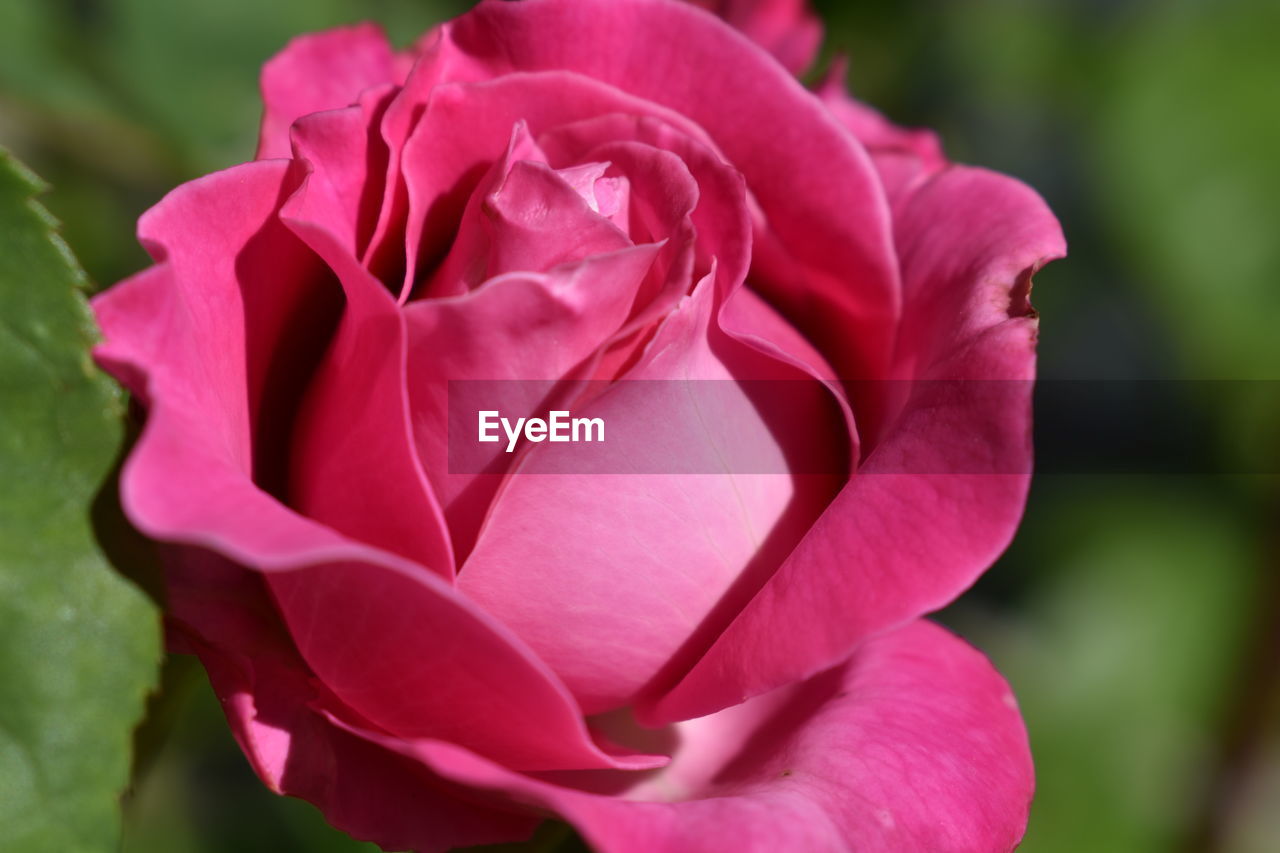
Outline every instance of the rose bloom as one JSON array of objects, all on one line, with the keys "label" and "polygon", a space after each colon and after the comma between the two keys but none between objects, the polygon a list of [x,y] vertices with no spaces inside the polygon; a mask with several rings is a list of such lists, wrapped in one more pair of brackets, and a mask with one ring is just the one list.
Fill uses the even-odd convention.
[{"label": "rose bloom", "polygon": [[[132,522],[163,545],[171,648],[200,656],[241,747],[267,787],[314,802],[336,827],[389,848],[426,850],[525,839],[545,817],[567,819],[599,851],[994,851],[1014,848],[1024,829],[1034,780],[1025,732],[1009,687],[977,651],[922,617],[967,588],[1010,541],[1026,497],[1036,318],[1027,301],[1032,271],[1064,251],[1059,227],[1039,197],[1013,179],[947,163],[931,133],[897,129],[830,81],[812,92],[794,79],[818,45],[817,22],[796,2],[715,4],[740,31],[702,7],[665,0],[490,0],[397,53],[375,27],[359,26],[298,38],[265,66],[259,158],[179,187],[140,219],[139,235],[155,264],[93,301],[105,338],[95,356],[139,401],[146,423],[121,475],[122,502]],[[593,409],[613,424],[654,415],[643,380],[778,380],[816,388],[785,408],[741,406],[733,427],[786,458],[800,449],[827,461],[825,471],[694,474],[563,473],[534,476],[547,443],[508,456],[498,444],[480,474],[449,466],[448,382],[466,380],[591,380]],[[1008,380],[1013,392],[992,397],[953,393],[958,380]],[[680,454],[657,428],[638,456]]]}]

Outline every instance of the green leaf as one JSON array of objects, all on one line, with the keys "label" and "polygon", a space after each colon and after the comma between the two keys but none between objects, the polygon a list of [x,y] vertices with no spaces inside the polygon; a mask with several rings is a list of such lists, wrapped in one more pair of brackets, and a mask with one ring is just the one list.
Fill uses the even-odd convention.
[{"label": "green leaf", "polygon": [[1275,51],[1274,36],[1280,26],[1280,3],[1233,0],[1212,4],[1182,3],[1165,10],[1158,4],[1127,33],[1111,85],[1096,107],[1100,118],[1096,154],[1104,200],[1101,211],[1138,268],[1187,349],[1189,373],[1208,378],[1280,379],[1280,342],[1275,333],[1275,319],[1280,313],[1280,292],[1275,277],[1280,258],[1274,227],[1280,214],[1280,173],[1275,156],[1280,143],[1280,116],[1272,106],[1280,86],[1280,55]]},{"label": "green leaf", "polygon": [[95,331],[80,290],[85,280],[46,210],[32,199],[43,184],[8,154],[0,149],[0,751],[0,850],[68,853],[116,849],[119,835],[119,796],[129,781],[132,729],[142,715],[161,652],[156,609],[140,591],[109,567],[96,540],[89,509],[111,466],[121,441],[122,399],[118,388],[95,369],[87,354]]}]

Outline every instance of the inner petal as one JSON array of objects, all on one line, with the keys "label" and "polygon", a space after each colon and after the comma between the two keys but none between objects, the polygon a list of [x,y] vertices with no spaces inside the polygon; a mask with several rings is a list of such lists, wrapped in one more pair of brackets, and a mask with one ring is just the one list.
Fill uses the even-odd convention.
[{"label": "inner petal", "polygon": [[629,231],[629,218],[628,214],[630,185],[625,176],[608,177],[604,176],[611,164],[607,162],[590,162],[556,170],[556,174],[580,194],[593,211],[610,220],[625,233]]},{"label": "inner petal", "polygon": [[[690,664],[709,641],[707,629],[732,617],[723,608],[741,606],[742,589],[754,589],[780,564],[843,482],[849,438],[840,410],[810,376],[812,395],[795,395],[800,404],[781,412],[758,404],[737,379],[800,381],[798,371],[725,337],[716,329],[713,272],[662,326],[638,368],[581,412],[653,437],[625,447],[626,471],[614,457],[605,471],[565,469],[558,449],[574,445],[535,445],[504,485],[459,576],[459,588],[512,628],[560,675],[587,713],[603,712],[633,702],[649,685]],[[831,451],[820,473],[791,475],[786,462],[798,446]],[[730,447],[750,447],[758,468],[729,464],[717,471],[705,461],[721,459],[726,441]]]},{"label": "inner petal", "polygon": [[505,154],[490,166],[468,201],[449,252],[425,284],[415,289],[416,298],[442,298],[466,293],[488,279],[511,271],[545,272],[555,265],[621,249],[632,244],[623,231],[599,212],[593,185],[608,165],[595,163],[569,170],[552,170],[522,121],[514,126]]}]

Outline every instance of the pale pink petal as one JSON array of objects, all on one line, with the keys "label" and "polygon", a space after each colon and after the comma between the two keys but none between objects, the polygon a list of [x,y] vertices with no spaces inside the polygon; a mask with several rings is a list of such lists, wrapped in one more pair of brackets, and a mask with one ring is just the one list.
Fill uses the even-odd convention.
[{"label": "pale pink petal", "polygon": [[489,276],[518,271],[544,271],[556,266],[581,260],[589,256],[614,252],[631,245],[631,240],[610,221],[592,209],[587,201],[549,166],[528,161],[515,164],[501,187],[492,195],[490,212],[493,225],[493,239],[489,268]]},{"label": "pale pink petal", "polygon": [[311,113],[342,108],[356,103],[364,90],[383,84],[402,82],[392,49],[380,28],[368,23],[297,37],[264,65],[260,83],[264,107],[257,158],[264,159],[290,157],[289,127],[298,119]]},{"label": "pale pink petal", "polygon": [[677,728],[682,748],[670,766],[619,796],[602,796],[554,782],[589,781],[585,774],[553,774],[540,778],[517,774],[446,743],[396,741],[347,725],[373,742],[417,758],[442,776],[527,806],[552,810],[575,824],[591,846],[602,853],[771,853],[782,850],[840,853],[1009,853],[1023,836],[1033,787],[1033,770],[1024,727],[1009,687],[979,652],[935,625],[920,621],[866,642],[848,661],[797,686]]},{"label": "pale pink petal", "polygon": [[611,164],[602,162],[586,162],[556,170],[558,175],[580,195],[592,210],[613,221],[624,233],[628,233],[628,227],[619,224],[616,218],[624,204],[618,193],[618,188],[629,184],[617,178],[611,179],[604,177]]},{"label": "pale pink petal", "polygon": [[[510,272],[545,272],[554,266],[583,260],[591,255],[612,253],[632,245],[631,239],[606,217],[592,209],[590,202],[544,161],[523,124],[516,128],[511,148],[472,197],[462,217],[458,234],[448,257],[418,296],[427,298],[462,294],[486,279]],[[599,164],[602,173],[606,164]]]},{"label": "pale pink petal", "polygon": [[544,398],[558,380],[569,377],[618,331],[629,314],[635,294],[651,270],[661,246],[647,244],[592,258],[544,273],[513,273],[491,280],[478,289],[458,297],[415,301],[403,309],[408,328],[408,381],[413,432],[421,460],[448,519],[455,550],[463,559],[469,551],[491,499],[512,459],[498,444],[475,446],[483,455],[469,455],[450,468],[449,429],[476,429],[475,421],[450,425],[450,411],[469,411],[473,420],[479,410],[502,410],[510,417],[527,417],[540,409]]},{"label": "pale pink petal", "polygon": [[666,721],[702,715],[819,671],[842,658],[862,638],[946,605],[977,578],[1007,545],[1021,516],[1030,472],[1030,401],[1036,321],[1025,299],[1033,270],[1065,252],[1060,228],[1040,198],[1019,182],[978,170],[954,168],[940,173],[901,208],[896,227],[904,271],[906,308],[893,373],[901,381],[874,389],[881,399],[899,392],[895,410],[885,406],[874,419],[859,411],[859,431],[870,456],[787,561],[691,671],[670,692],[640,712],[649,721]]},{"label": "pale pink petal", "polygon": [[[842,482],[842,476],[790,476],[788,452],[796,447],[823,448],[838,456],[849,445],[844,423],[821,384],[786,408],[761,406],[736,379],[775,380],[799,386],[802,373],[727,338],[714,327],[715,279],[709,275],[664,323],[637,366],[577,415],[601,418],[615,429],[598,448],[604,462],[625,460],[636,472],[558,473],[564,460],[575,466],[591,463],[587,445],[572,445],[564,457],[550,444],[537,445],[509,478],[459,576],[459,589],[522,636],[567,684],[589,714],[625,705],[665,667],[687,665],[680,650],[706,648],[706,628],[728,620],[717,611],[743,598],[730,592],[739,585],[755,588],[778,565]],[[839,463],[827,460],[820,470],[837,471]]]}]

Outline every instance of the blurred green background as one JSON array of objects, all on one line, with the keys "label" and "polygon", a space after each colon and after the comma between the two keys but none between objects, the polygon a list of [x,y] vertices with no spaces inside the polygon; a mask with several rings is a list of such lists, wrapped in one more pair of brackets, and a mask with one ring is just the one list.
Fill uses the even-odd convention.
[{"label": "blurred green background", "polygon": [[[817,3],[829,26],[828,50],[850,55],[852,90],[899,122],[937,128],[951,157],[1017,175],[1043,193],[1064,224],[1072,254],[1037,276],[1042,376],[1075,379],[1280,379],[1280,5],[1269,0],[846,0]],[[1126,475],[1085,472],[1037,477],[1024,526],[1008,555],[943,619],[983,648],[1010,679],[1024,708],[1038,767],[1039,788],[1024,849],[1030,853],[1094,851],[1216,851],[1274,853],[1280,845],[1280,482],[1264,475]],[[259,107],[255,80],[260,64],[296,33],[363,19],[380,21],[400,45],[467,4],[435,0],[8,0],[0,5],[0,140],[54,186],[45,199],[93,281],[103,287],[141,268],[146,259],[132,238],[136,217],[176,183],[252,157]],[[139,736],[136,781],[126,799],[124,850],[139,853],[373,849],[336,834],[306,803],[274,797],[254,779],[227,731],[201,670],[183,658],[166,663],[162,692]],[[1257,383],[1229,395],[1182,394],[1171,417],[1209,425],[1200,452],[1232,471],[1275,470],[1280,422],[1275,386]],[[1067,425],[1040,421],[1040,437],[1061,441]],[[1174,447],[1163,470],[1180,471]]]}]

